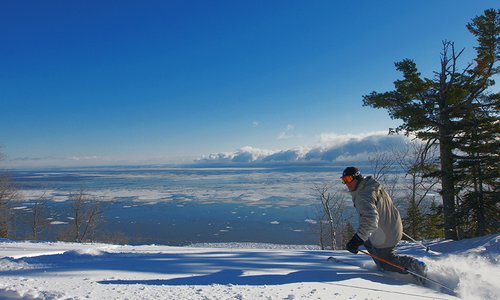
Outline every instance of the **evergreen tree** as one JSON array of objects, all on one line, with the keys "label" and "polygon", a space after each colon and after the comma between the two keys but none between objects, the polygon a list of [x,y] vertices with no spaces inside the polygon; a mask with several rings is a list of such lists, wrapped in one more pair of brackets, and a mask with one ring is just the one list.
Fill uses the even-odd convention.
[{"label": "evergreen tree", "polygon": [[435,72],[436,76],[432,79],[421,77],[416,65],[412,60],[408,59],[396,63],[396,69],[402,72],[403,79],[395,81],[395,90],[382,93],[373,92],[363,97],[363,105],[378,108],[386,108],[393,119],[400,119],[404,122],[398,129],[408,133],[413,132],[420,138],[429,141],[430,146],[435,143],[439,145],[440,161],[440,171],[435,175],[440,177],[442,188],[444,228],[446,238],[457,239],[456,205],[455,198],[459,192],[456,180],[456,175],[454,167],[457,160],[455,156],[456,150],[456,137],[462,133],[457,129],[464,118],[464,111],[470,111],[476,108],[476,103],[487,95],[492,99],[498,98],[498,94],[488,94],[488,88],[494,85],[493,77],[500,72],[497,65],[500,60],[500,10],[490,9],[485,11],[483,15],[475,18],[467,26],[470,32],[476,37],[478,44],[475,64],[471,64],[459,72],[459,59],[463,51],[456,53],[453,42],[443,41],[440,70]]},{"label": "evergreen tree", "polygon": [[[498,186],[500,182],[500,158],[498,151],[500,144],[500,122],[498,118],[500,109],[500,93],[479,93],[475,101],[460,111],[461,115],[454,124],[457,134],[455,139],[456,157],[455,172],[456,176],[455,180],[460,192],[460,208],[457,215],[460,219],[461,230],[469,236],[479,236],[497,231],[500,211]],[[476,48],[478,55],[476,59],[476,68],[467,72],[471,74],[500,73],[500,67],[487,63],[491,61],[500,61],[499,57],[500,49],[498,45],[500,38],[495,39],[483,39]],[[476,18],[473,23],[468,25],[468,29],[477,36],[488,36],[487,32],[493,33],[499,31],[500,21],[494,23],[490,21],[493,17],[493,12],[486,11],[483,17]],[[494,85],[493,80],[477,76],[477,79],[469,82],[472,89],[483,86],[485,80],[490,82],[485,85]]]},{"label": "evergreen tree", "polygon": [[443,209],[442,205],[437,205],[435,201],[432,201],[431,205],[429,209],[429,213],[425,215],[424,220],[424,238],[441,238],[444,236],[443,231]]},{"label": "evergreen tree", "polygon": [[407,214],[403,221],[404,231],[415,239],[420,239],[424,236],[422,231],[424,223],[424,219],[418,206],[414,198],[410,200],[409,205],[407,209]]},{"label": "evergreen tree", "polygon": [[499,99],[489,99],[476,105],[476,109],[465,112],[458,131],[462,133],[456,140],[457,160],[455,171],[457,184],[462,192],[460,199],[460,208],[457,215],[460,219],[460,229],[468,236],[479,236],[496,232],[495,222],[500,221],[499,196],[498,185],[500,181],[500,157],[496,152],[500,145],[500,123],[492,108],[498,111]]}]

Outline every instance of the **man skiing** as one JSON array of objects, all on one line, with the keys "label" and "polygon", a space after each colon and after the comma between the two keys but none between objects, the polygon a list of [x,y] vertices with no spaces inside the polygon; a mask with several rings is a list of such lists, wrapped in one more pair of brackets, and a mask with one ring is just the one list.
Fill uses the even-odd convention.
[{"label": "man skiing", "polygon": [[[360,171],[355,167],[347,167],[343,172],[341,179],[348,189],[351,195],[355,207],[359,215],[359,226],[356,233],[346,245],[346,249],[352,253],[357,254],[359,246],[364,245],[369,253],[392,263],[423,277],[417,277],[418,282],[423,283],[426,273],[426,267],[424,263],[412,257],[394,254],[394,248],[402,238],[403,228],[400,215],[392,200],[380,183],[370,176],[363,177]],[[373,258],[379,269],[395,272],[407,273],[401,269]]]}]

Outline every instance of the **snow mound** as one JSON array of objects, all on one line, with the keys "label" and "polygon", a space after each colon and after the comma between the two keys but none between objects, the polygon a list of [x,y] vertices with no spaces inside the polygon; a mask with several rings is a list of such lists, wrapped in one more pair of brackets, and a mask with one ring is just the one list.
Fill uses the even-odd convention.
[{"label": "snow mound", "polygon": [[0,259],[0,271],[8,271],[23,270],[27,270],[36,268],[36,266],[34,266],[25,262],[21,261],[17,261],[9,257],[5,257]]},{"label": "snow mound", "polygon": [[105,252],[98,248],[94,248],[91,247],[87,248],[79,249],[67,251],[64,254],[68,256],[77,256],[82,255],[95,256],[99,256],[104,254]]},{"label": "snow mound", "polygon": [[448,240],[440,240],[428,241],[426,245],[430,247],[431,250],[439,252],[439,253],[456,254],[462,255],[463,254],[473,254],[488,257],[493,259],[497,258],[500,253],[500,235],[489,235],[481,237],[470,239],[466,239],[458,241]]}]

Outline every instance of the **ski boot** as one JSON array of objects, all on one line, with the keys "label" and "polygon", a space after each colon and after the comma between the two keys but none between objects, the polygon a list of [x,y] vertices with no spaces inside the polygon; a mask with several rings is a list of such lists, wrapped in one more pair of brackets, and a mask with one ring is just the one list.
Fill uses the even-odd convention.
[{"label": "ski boot", "polygon": [[411,264],[409,270],[418,275],[418,276],[412,274],[420,285],[424,286],[426,282],[427,274],[427,268],[425,263],[421,261],[415,259]]}]

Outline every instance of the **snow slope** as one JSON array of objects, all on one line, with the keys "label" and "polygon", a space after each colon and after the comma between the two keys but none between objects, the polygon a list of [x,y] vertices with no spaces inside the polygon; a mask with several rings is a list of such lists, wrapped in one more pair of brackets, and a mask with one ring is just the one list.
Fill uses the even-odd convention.
[{"label": "snow slope", "polygon": [[[224,245],[207,245],[188,247],[176,247],[153,245],[132,246],[38,242],[16,242],[0,239],[0,299],[399,299],[500,299],[499,270],[500,234],[462,241],[443,241],[429,242],[430,252],[413,243],[403,243],[397,248],[400,253],[418,256],[428,264],[430,277],[446,285],[455,291],[455,295],[434,285],[427,287],[418,286],[410,275],[380,273],[370,258],[363,254],[353,255],[345,251],[325,251],[287,247],[262,247],[258,244]],[[357,266],[327,262],[326,258],[331,255]]]}]

